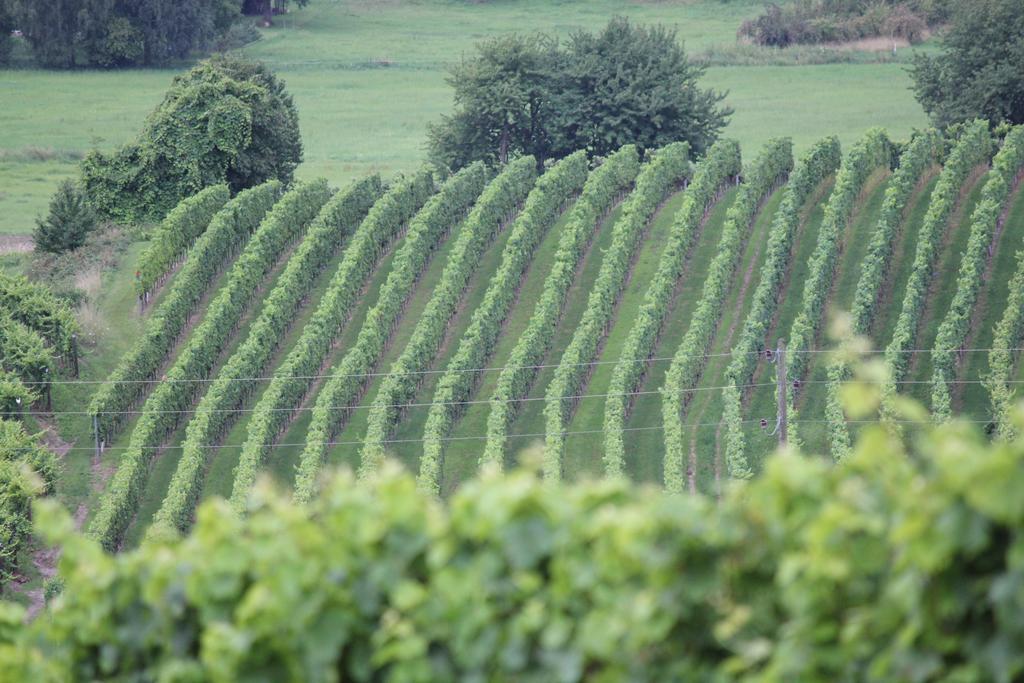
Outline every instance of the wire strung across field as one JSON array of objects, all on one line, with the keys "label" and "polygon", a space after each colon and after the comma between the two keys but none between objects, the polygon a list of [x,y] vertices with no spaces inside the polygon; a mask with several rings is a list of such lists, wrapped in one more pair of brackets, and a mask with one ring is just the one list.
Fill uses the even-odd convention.
[{"label": "wire strung across field", "polygon": [[[457,401],[415,402],[385,404],[377,407],[408,409],[436,406],[460,406],[483,405],[495,403],[522,403],[548,400],[545,396],[503,399],[484,399]],[[189,409],[172,409],[100,411],[96,415],[190,414],[221,413],[244,413],[255,412],[257,408],[221,408],[204,410],[197,407]],[[667,393],[658,389],[627,392],[598,393],[561,396],[560,400],[581,400],[612,397],[657,395]],[[0,411],[0,416],[90,416],[95,413],[86,411]],[[723,390],[735,385],[724,385],[683,389],[672,393],[685,394],[707,391]],[[373,408],[375,404],[328,406],[325,410],[356,410]],[[313,406],[292,408],[286,407],[266,409],[272,412],[305,412],[314,410]],[[750,383],[735,386],[742,389],[776,386],[777,382]],[[959,379],[949,380],[946,384],[985,384],[984,380]],[[895,385],[908,385],[931,384],[931,380],[898,380]],[[831,380],[801,380],[800,385],[831,384]],[[835,383],[840,385],[867,383],[867,380],[850,379]],[[1005,380],[1008,385],[1024,384],[1024,380]]]},{"label": "wire strung across field", "polygon": [[[262,445],[269,448],[304,447],[310,445],[319,445],[328,447],[349,445],[360,446],[365,444],[366,440],[345,440],[347,441],[301,442],[289,442]],[[861,419],[859,420],[846,420],[846,424],[876,424],[935,425],[932,420],[897,420]],[[486,440],[488,435],[467,435],[442,437],[430,441],[473,441]],[[584,430],[557,432],[563,436],[593,435],[605,433],[605,429]],[[555,433],[543,432],[510,434],[507,438],[544,438]],[[386,444],[421,443],[429,440],[422,438],[405,438],[403,439],[388,439],[380,442]],[[245,444],[205,444],[198,447],[206,449],[218,449],[243,448]],[[184,448],[183,444],[167,445],[141,446],[142,449],[155,450],[179,450]],[[625,427],[624,432],[663,431],[663,426]],[[686,427],[689,429],[717,427],[726,423],[722,421],[697,423]],[[827,424],[829,420],[815,419],[813,420],[790,420],[788,424]],[[990,420],[968,419],[958,419],[956,422],[970,424],[988,424]],[[106,447],[105,451],[127,450],[133,446]],[[67,450],[94,451],[94,447],[71,447]],[[742,420],[741,424],[760,424],[760,419]]]},{"label": "wire strung across field", "polygon": [[[265,376],[221,379],[215,378],[203,378],[118,380],[118,384],[209,383],[221,381],[230,382],[259,382],[277,379],[286,380],[311,380],[341,378],[364,378],[383,377],[391,375],[418,375],[445,374],[449,372],[468,373],[481,373],[499,371],[510,369],[546,369],[559,367],[559,363],[548,364],[500,366],[460,369],[431,369],[398,373],[383,371],[367,373]],[[1024,346],[1010,348],[930,349],[910,349],[895,351],[900,354],[931,353],[955,353],[962,354],[988,352],[995,350],[1011,352],[1024,351]],[[671,361],[676,357],[656,357],[644,359],[624,359],[604,360],[567,364],[568,367],[605,365],[623,363],[654,363]],[[54,380],[50,381],[22,381],[23,385],[83,385],[106,384],[111,380]],[[786,349],[786,354],[825,354],[836,353],[839,349],[822,349],[790,350]],[[689,354],[685,357],[702,358],[728,357],[736,354],[732,351],[710,354]],[[888,353],[884,348],[857,352],[861,355],[883,354]],[[742,353],[737,355],[763,355],[763,350]]]}]

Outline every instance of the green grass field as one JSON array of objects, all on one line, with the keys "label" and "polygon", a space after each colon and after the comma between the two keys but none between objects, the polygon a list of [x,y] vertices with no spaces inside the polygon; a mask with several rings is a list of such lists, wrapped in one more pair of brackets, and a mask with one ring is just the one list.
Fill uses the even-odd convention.
[{"label": "green grass field", "polygon": [[[564,36],[579,28],[598,29],[613,15],[624,14],[637,21],[674,27],[691,52],[733,49],[739,23],[762,10],[762,3],[751,0],[621,4],[607,0],[550,3],[538,0],[493,3],[312,0],[310,5],[280,18],[276,26],[262,31],[263,38],[241,51],[266,62],[283,77],[297,104],[306,153],[299,177],[325,176],[336,185],[377,170],[386,175],[416,168],[423,160],[426,125],[451,108],[451,92],[444,82],[446,65],[471,52],[476,41],[506,32],[542,30]],[[177,70],[78,71],[62,72],[31,69],[0,69],[0,233],[30,233],[35,217],[43,212],[57,182],[76,173],[75,159],[94,147],[109,150],[130,140],[142,126],[147,113],[156,106]],[[901,63],[860,62],[818,65],[710,67],[704,84],[730,93],[726,102],[737,110],[726,133],[753,151],[771,136],[793,135],[797,154],[824,134],[838,134],[844,143],[851,143],[872,125],[884,126],[897,138],[925,124],[925,116],[908,89],[909,79]]]}]

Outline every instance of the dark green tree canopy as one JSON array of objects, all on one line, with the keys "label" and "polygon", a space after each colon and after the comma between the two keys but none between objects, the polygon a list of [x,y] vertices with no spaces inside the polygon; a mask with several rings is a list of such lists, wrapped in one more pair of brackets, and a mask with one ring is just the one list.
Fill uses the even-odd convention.
[{"label": "dark green tree canopy", "polygon": [[478,45],[476,54],[451,68],[448,82],[454,89],[455,111],[430,127],[428,147],[433,162],[455,170],[477,160],[503,164],[511,156],[530,154],[541,160],[585,149],[594,155],[605,155],[630,142],[647,150],[671,141],[686,140],[698,155],[710,145],[727,122],[732,111],[721,104],[725,94],[698,87],[704,68],[689,61],[674,32],[660,27],[633,26],[624,18],[615,18],[600,33],[576,32],[563,47],[546,35],[500,37]]},{"label": "dark green tree canopy", "polygon": [[553,94],[554,120],[551,129],[554,156],[564,156],[578,149],[586,149],[593,154],[605,156],[625,144],[636,144],[643,149],[653,149],[674,141],[687,141],[695,154],[702,155],[725,125],[732,110],[720,105],[726,94],[698,86],[704,68],[689,61],[674,32],[659,26],[632,26],[626,18],[615,18],[598,34],[579,32],[571,36]]},{"label": "dark green tree canopy", "polygon": [[288,183],[303,156],[296,109],[282,82],[262,64],[224,55],[203,62],[184,75],[175,78],[162,103],[151,113],[138,139],[111,155],[93,151],[82,163],[83,183],[92,204],[105,216],[125,221],[158,220],[182,199],[207,186],[227,181],[234,192],[276,178]]},{"label": "dark green tree canopy", "polygon": [[553,68],[558,58],[556,45],[547,37],[510,35],[486,41],[477,46],[477,55],[452,67],[447,82],[453,88],[456,111],[429,128],[430,147],[438,163],[449,168],[461,168],[477,160],[484,160],[490,164],[507,162],[509,155],[532,155],[540,159],[549,155],[549,139],[544,123],[551,120],[550,95]]},{"label": "dark green tree canopy", "polygon": [[993,123],[1007,121],[1016,124],[1024,123],[1024,3],[1019,0],[977,0],[959,5],[950,28],[943,40],[944,52],[938,56],[917,55],[912,68],[915,95],[937,126],[944,127],[957,122],[978,118],[986,119]]},{"label": "dark green tree canopy", "polygon": [[138,65],[157,66],[188,57],[197,51],[208,49],[218,37],[224,35],[240,14],[240,3],[235,0],[69,0],[0,0],[12,4],[19,24],[30,44],[38,63],[48,67],[69,68],[81,64],[104,67],[116,67]]},{"label": "dark green tree canopy", "polygon": [[86,201],[84,195],[72,181],[64,180],[50,202],[48,215],[43,219],[38,219],[33,235],[35,247],[39,251],[58,253],[75,249],[82,245],[90,232],[95,228],[97,221],[95,213]]}]

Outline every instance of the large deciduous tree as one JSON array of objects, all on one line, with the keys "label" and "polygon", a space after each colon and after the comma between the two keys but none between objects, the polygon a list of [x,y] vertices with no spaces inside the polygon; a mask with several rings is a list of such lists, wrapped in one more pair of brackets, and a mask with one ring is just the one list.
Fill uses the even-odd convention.
[{"label": "large deciduous tree", "polygon": [[688,59],[674,32],[659,26],[649,27],[631,25],[626,18],[614,18],[599,34],[579,32],[571,36],[552,96],[554,117],[550,128],[555,156],[563,156],[583,148],[596,155],[606,155],[626,144],[633,143],[645,149],[656,148],[673,141],[687,141],[695,154],[703,154],[726,124],[733,110],[720,105],[726,94],[698,87],[705,70]]},{"label": "large deciduous tree", "polygon": [[548,109],[552,68],[557,59],[554,42],[544,37],[511,35],[490,40],[478,45],[475,58],[464,60],[452,68],[447,81],[453,88],[456,111],[428,129],[429,143],[435,163],[451,168],[461,168],[476,160],[484,160],[490,163],[506,163],[510,155],[533,155],[540,160],[548,155],[549,140],[545,124],[552,118]]},{"label": "large deciduous tree", "polygon": [[724,94],[698,86],[704,68],[689,61],[674,33],[660,27],[635,26],[618,17],[599,33],[576,32],[564,47],[548,36],[505,36],[479,44],[475,55],[451,68],[448,82],[454,89],[455,111],[430,127],[427,140],[432,161],[454,170],[477,160],[503,164],[512,156],[529,154],[540,160],[585,149],[593,155],[605,155],[629,142],[646,149],[685,139],[698,155],[711,145],[732,112],[721,104]]},{"label": "large deciduous tree", "polygon": [[1007,121],[1016,124],[1024,123],[1024,3],[1019,0],[977,0],[959,5],[949,30],[943,40],[944,52],[936,56],[916,55],[912,69],[915,95],[935,124],[943,127],[957,122],[978,118],[988,119],[992,123]]},{"label": "large deciduous tree", "polygon": [[302,155],[297,112],[281,81],[262,64],[228,56],[215,56],[175,79],[161,104],[154,110],[136,141],[109,155],[93,151],[82,161],[82,180],[91,202],[103,215],[120,221],[158,220],[182,199],[209,185],[227,182],[235,192],[275,177],[289,183]]}]

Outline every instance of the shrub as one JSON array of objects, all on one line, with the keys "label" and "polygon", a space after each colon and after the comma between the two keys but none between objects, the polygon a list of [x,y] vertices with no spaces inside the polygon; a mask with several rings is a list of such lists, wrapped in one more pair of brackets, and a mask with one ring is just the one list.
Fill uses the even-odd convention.
[{"label": "shrub", "polygon": [[312,506],[298,506],[264,491],[250,519],[236,518],[222,500],[202,505],[195,533],[183,540],[154,544],[112,558],[73,531],[73,521],[53,503],[38,507],[39,530],[62,547],[60,574],[66,585],[44,617],[23,625],[24,610],[7,604],[0,613],[0,679],[16,681],[98,680],[609,681],[1003,681],[1018,680],[1024,668],[1020,547],[1024,532],[1024,441],[994,446],[965,424],[924,430],[906,446],[878,426],[867,431],[844,466],[782,452],[769,461],[762,478],[727,491],[722,499],[668,495],[619,480],[566,485],[540,482],[525,472],[465,484],[447,505],[417,490],[413,477],[388,473],[363,486],[340,476]]},{"label": "shrub", "polygon": [[290,182],[295,168],[302,160],[302,150],[296,109],[282,82],[262,64],[230,56],[218,56],[199,64],[186,74],[175,78],[162,103],[148,116],[146,126],[137,139],[111,155],[94,150],[81,162],[82,180],[90,202],[103,216],[127,222],[161,219],[183,199],[208,186],[226,182],[234,193],[272,179]]}]

